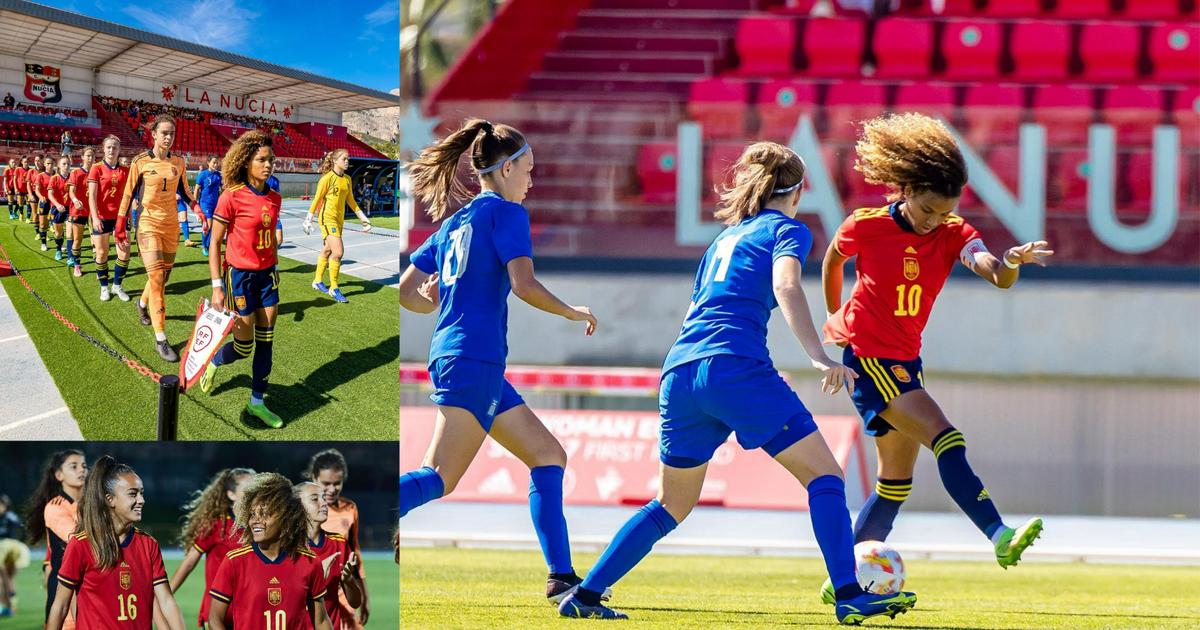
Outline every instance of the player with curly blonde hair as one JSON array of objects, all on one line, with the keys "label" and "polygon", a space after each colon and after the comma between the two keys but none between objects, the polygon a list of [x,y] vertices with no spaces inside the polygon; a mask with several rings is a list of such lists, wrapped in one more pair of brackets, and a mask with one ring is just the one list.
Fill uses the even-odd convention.
[{"label": "player with curly blonde hair", "polygon": [[[1021,264],[1043,264],[1043,258],[1054,254],[1045,240],[1008,248],[1000,258],[990,254],[979,232],[955,212],[968,179],[967,167],[954,137],[943,123],[919,113],[891,114],[865,121],[857,146],[856,168],[868,182],[888,186],[888,206],[856,209],[840,226],[823,260],[823,288],[829,318],[824,327],[825,341],[843,346],[843,362],[865,376],[850,396],[865,424],[865,432],[875,438],[878,455],[877,489],[859,514],[855,529],[856,541],[885,540],[903,502],[911,491],[914,466],[922,445],[933,452],[944,487],[953,499],[993,544],[998,563],[1004,568],[1017,564],[1023,551],[1039,536],[1043,521],[1036,517],[1015,530],[1004,523],[986,488],[967,462],[965,440],[925,389],[920,351],[921,337],[937,296],[957,262],[1000,289],[1008,289],[1018,280]],[[854,257],[857,279],[850,299],[843,304],[843,264]],[[822,597],[829,603],[832,594],[827,582]]]}]

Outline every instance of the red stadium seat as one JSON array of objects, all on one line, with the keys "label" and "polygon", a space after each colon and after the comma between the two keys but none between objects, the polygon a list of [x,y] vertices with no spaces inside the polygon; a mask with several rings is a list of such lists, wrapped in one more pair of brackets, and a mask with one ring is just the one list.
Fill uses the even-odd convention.
[{"label": "red stadium seat", "polygon": [[1041,0],[988,0],[983,13],[990,17],[1037,17],[1043,13],[1043,8]]},{"label": "red stadium seat", "polygon": [[803,36],[803,47],[807,64],[805,74],[815,76],[859,76],[861,72],[861,58],[865,43],[865,22],[857,19],[811,19],[807,21]]},{"label": "red stadium seat", "polygon": [[1021,86],[986,83],[968,86],[964,100],[963,117],[967,127],[966,138],[971,145],[981,147],[988,145],[1013,143],[1017,141],[1024,107],[1024,94]]},{"label": "red stadium seat", "polygon": [[897,88],[892,109],[896,111],[914,111],[953,122],[955,109],[955,100],[954,89],[951,85],[942,83],[921,83],[914,82],[901,84]]},{"label": "red stadium seat", "polygon": [[1200,88],[1188,88],[1174,93],[1174,99],[1171,114],[1172,122],[1179,128],[1182,147],[1200,147]]},{"label": "red stadium seat", "polygon": [[689,116],[701,124],[706,137],[721,138],[739,137],[745,135],[745,120],[748,107],[750,87],[748,81],[726,78],[713,78],[696,81],[691,85],[687,107]]},{"label": "red stadium seat", "polygon": [[882,84],[872,83],[840,82],[829,86],[825,102],[826,124],[825,137],[836,140],[854,140],[858,133],[856,122],[883,114],[886,107],[886,90]]},{"label": "red stadium seat", "polygon": [[1118,142],[1123,146],[1134,145],[1143,145],[1148,146],[1151,142],[1153,127],[1161,122],[1163,118],[1164,94],[1159,89],[1136,86],[1121,86],[1108,89],[1104,94],[1104,106],[1101,111],[1101,119],[1116,129]]},{"label": "red stadium seat", "polygon": [[1153,78],[1158,81],[1169,82],[1185,82],[1194,86],[1200,79],[1200,26],[1193,24],[1164,24],[1155,24],[1150,30],[1148,50],[1153,67]]},{"label": "red stadium seat", "polygon": [[1052,11],[1055,18],[1106,18],[1112,16],[1112,8],[1110,0],[1059,0]]},{"label": "red stadium seat", "polygon": [[786,143],[790,138],[802,114],[812,114],[817,100],[815,86],[810,83],[798,80],[773,80],[760,87],[757,102],[757,111],[761,124],[758,135],[765,139]]},{"label": "red stadium seat", "polygon": [[1181,14],[1179,0],[1126,0],[1123,16],[1127,18],[1151,20],[1179,18]]},{"label": "red stadium seat", "polygon": [[1052,85],[1038,87],[1033,96],[1032,118],[1046,127],[1047,142],[1051,145],[1071,144],[1082,145],[1086,143],[1088,126],[1094,121],[1093,96],[1092,89],[1087,86]]},{"label": "red stadium seat", "polygon": [[1080,40],[1080,53],[1084,66],[1084,75],[1088,80],[1097,82],[1109,80],[1124,81],[1135,79],[1138,73],[1139,27],[1131,23],[1111,23],[1093,22],[1085,25]]},{"label": "red stadium seat", "polygon": [[944,72],[946,77],[971,79],[983,79],[995,77],[999,72],[999,61],[1003,43],[1000,23],[992,21],[979,21],[951,20],[946,22],[942,37],[942,50],[946,65]]},{"label": "red stadium seat", "polygon": [[674,201],[676,192],[677,148],[674,142],[654,142],[643,145],[639,151],[637,166],[637,171],[642,190],[643,200],[650,203],[669,203]]},{"label": "red stadium seat", "polygon": [[1085,149],[1074,149],[1059,151],[1050,151],[1048,155],[1047,180],[1047,206],[1068,213],[1076,213],[1086,211],[1087,203],[1087,193],[1088,155]]},{"label": "red stadium seat", "polygon": [[[1008,191],[1014,195],[1019,194],[1019,184],[1018,180],[1020,171],[1019,158],[1019,147],[1007,146],[978,147],[981,155],[990,170],[997,176]],[[968,185],[964,190],[963,196],[960,202],[960,208],[966,208],[973,209],[982,207],[983,203]]]},{"label": "red stadium seat", "polygon": [[893,77],[916,78],[927,76],[930,72],[933,43],[933,22],[929,20],[900,18],[888,18],[877,21],[873,38],[873,48],[876,60],[875,77]]},{"label": "red stadium seat", "polygon": [[739,59],[739,73],[761,76],[783,76],[792,73],[794,69],[793,61],[796,55],[799,23],[795,18],[783,16],[763,15],[756,15],[741,19],[738,23],[735,38],[735,46]]},{"label": "red stadium seat", "polygon": [[854,167],[856,157],[851,147],[839,152],[832,147],[823,147],[822,154],[831,172],[835,173],[835,179],[840,181],[840,187],[843,191],[845,205],[850,208],[871,207],[879,207],[886,204],[887,186],[868,183]]},{"label": "red stadium seat", "polygon": [[1070,31],[1068,25],[1064,23],[1023,21],[1014,24],[1010,44],[1013,58],[1015,62],[1015,77],[1022,80],[1041,79],[1062,79],[1067,77],[1070,42]]}]

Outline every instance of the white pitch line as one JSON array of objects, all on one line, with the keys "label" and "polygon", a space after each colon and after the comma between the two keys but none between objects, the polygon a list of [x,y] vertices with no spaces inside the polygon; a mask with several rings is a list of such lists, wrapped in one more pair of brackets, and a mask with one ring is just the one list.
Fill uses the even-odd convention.
[{"label": "white pitch line", "polygon": [[2,339],[0,339],[0,343],[8,342],[26,338],[28,338],[28,334],[19,335]]},{"label": "white pitch line", "polygon": [[68,407],[64,406],[57,409],[23,419],[6,425],[0,426],[0,433],[3,433],[23,425],[50,417],[69,411]]}]

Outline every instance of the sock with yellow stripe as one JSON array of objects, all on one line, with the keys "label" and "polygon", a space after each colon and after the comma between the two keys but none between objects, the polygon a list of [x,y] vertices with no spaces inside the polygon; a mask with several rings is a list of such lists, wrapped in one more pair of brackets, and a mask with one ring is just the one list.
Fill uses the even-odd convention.
[{"label": "sock with yellow stripe", "polygon": [[269,376],[272,368],[273,354],[273,326],[255,326],[254,331],[255,347],[252,368],[252,381],[251,386],[252,394],[256,394],[260,400],[267,390]]},{"label": "sock with yellow stripe", "polygon": [[324,255],[320,255],[317,260],[316,269],[314,280],[314,283],[322,282],[328,262],[328,258]]},{"label": "sock with yellow stripe", "polygon": [[871,540],[878,541],[886,541],[900,508],[911,492],[913,479],[896,480],[879,478],[876,485],[876,490],[867,500],[858,515],[855,525],[855,543]]},{"label": "sock with yellow stripe", "polygon": [[936,458],[940,476],[949,495],[983,533],[990,538],[995,531],[1004,526],[1002,519],[981,481],[971,468],[966,459],[965,439],[959,431],[952,427],[937,435],[932,442],[932,449]]},{"label": "sock with yellow stripe", "polygon": [[330,281],[329,286],[331,290],[339,288],[339,276],[341,264],[340,259],[334,259],[329,261],[329,269]]},{"label": "sock with yellow stripe", "polygon": [[254,344],[253,340],[239,340],[236,337],[230,341],[225,343],[212,359],[212,364],[218,366],[229,364],[246,357],[250,356],[254,349]]}]

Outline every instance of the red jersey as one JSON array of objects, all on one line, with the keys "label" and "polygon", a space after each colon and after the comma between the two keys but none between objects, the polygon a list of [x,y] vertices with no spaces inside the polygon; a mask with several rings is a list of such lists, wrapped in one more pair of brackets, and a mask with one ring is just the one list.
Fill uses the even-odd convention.
[{"label": "red jersey", "polygon": [[224,190],[219,198],[212,218],[227,226],[225,249],[225,258],[230,265],[242,270],[262,270],[275,266],[277,259],[274,231],[281,207],[281,196],[269,188],[265,195],[246,185],[238,185]]},{"label": "red jersey", "polygon": [[283,551],[272,561],[265,557],[255,544],[251,543],[230,552],[221,566],[209,593],[212,597],[228,604],[234,628],[263,628],[265,616],[269,630],[306,630],[313,625],[308,607],[309,601],[321,605],[325,595],[321,565],[311,551],[303,550],[298,557]]},{"label": "red jersey", "polygon": [[87,176],[87,183],[95,182],[97,186],[97,214],[101,219],[110,220],[116,220],[128,174],[128,168],[121,166],[111,167],[102,160],[93,165]]},{"label": "red jersey", "polygon": [[[77,217],[81,216],[85,217],[90,215],[90,209],[87,194],[87,187],[86,180],[89,173],[82,168],[76,168],[71,170],[67,180],[67,194],[68,204],[70,211],[70,216]],[[75,200],[80,201],[80,206],[76,207]]]},{"label": "red jersey", "polygon": [[27,175],[28,169],[19,166],[12,169],[12,184],[19,194],[25,194],[28,192],[27,181]]},{"label": "red jersey", "polygon": [[44,198],[48,198],[48,190],[52,179],[55,173],[52,171],[47,172],[40,172],[36,178],[35,185]]},{"label": "red jersey", "polygon": [[324,581],[322,585],[325,591],[324,604],[327,613],[331,621],[331,627],[335,630],[340,630],[344,611],[339,602],[339,595],[341,584],[341,573],[349,554],[354,552],[349,550],[346,539],[340,535],[321,532],[317,541],[308,541],[308,548],[314,553],[319,561]]},{"label": "red jersey", "polygon": [[15,167],[6,168],[3,174],[3,188],[6,194],[10,189],[12,185],[14,171]]},{"label": "red jersey", "polygon": [[849,344],[857,356],[908,361],[916,359],[920,354],[921,336],[936,298],[956,262],[964,256],[968,244],[982,239],[978,232],[960,217],[952,216],[930,233],[922,236],[901,225],[902,217],[893,217],[891,207],[858,209],[839,226],[834,242],[837,251],[845,257],[858,256],[855,265],[857,278],[851,297],[824,325],[825,343]]},{"label": "red jersey", "polygon": [[241,546],[240,538],[241,530],[235,523],[233,516],[229,515],[212,522],[208,533],[194,542],[193,547],[205,556],[205,589],[198,618],[200,627],[205,627],[211,605],[211,598],[208,592],[212,586],[221,565],[229,552]]},{"label": "red jersey", "polygon": [[29,169],[26,173],[27,186],[30,194],[40,193],[43,189],[40,184],[41,180],[42,172],[35,169]]},{"label": "red jersey", "polygon": [[[43,194],[50,200],[52,191],[53,195],[51,203],[54,207],[62,206],[65,210],[70,204],[67,195],[67,179],[63,177],[56,172],[47,178],[47,182]],[[57,205],[54,204],[57,200]]]},{"label": "red jersey", "polygon": [[97,568],[94,554],[86,533],[75,534],[68,544],[58,578],[59,584],[76,592],[77,608],[77,627],[90,630],[151,630],[153,617],[154,589],[158,584],[168,584],[160,547],[153,537],[135,528],[130,528],[129,534],[120,542],[118,566],[103,570]]}]

